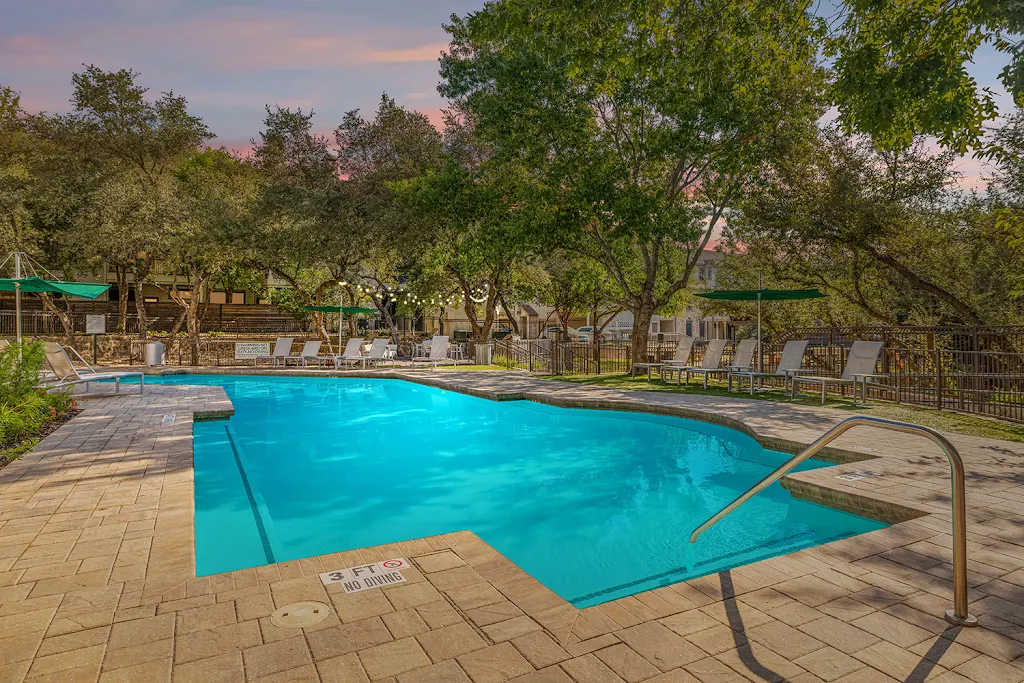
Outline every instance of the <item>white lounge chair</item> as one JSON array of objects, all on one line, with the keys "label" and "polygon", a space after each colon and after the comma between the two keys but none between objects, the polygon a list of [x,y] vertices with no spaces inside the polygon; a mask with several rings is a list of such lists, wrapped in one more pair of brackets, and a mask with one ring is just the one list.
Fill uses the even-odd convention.
[{"label": "white lounge chair", "polygon": [[865,399],[867,379],[887,377],[875,373],[875,368],[884,343],[880,342],[855,341],[850,350],[843,373],[841,377],[805,376],[798,374],[794,374],[792,384],[794,398],[797,394],[801,383],[820,384],[821,388],[821,405],[825,404],[827,386],[831,384],[852,385],[854,392],[854,401],[856,401],[857,385],[861,384],[861,399]]},{"label": "white lounge chair", "polygon": [[387,355],[390,339],[386,338],[376,338],[371,342],[371,347],[365,360],[366,364],[378,365],[384,361],[389,360],[394,364],[394,358]]},{"label": "white lounge chair", "polygon": [[284,366],[287,367],[289,361],[295,361],[297,366],[300,362],[303,367],[307,367],[307,363],[311,360],[316,360],[318,367],[322,367],[323,360],[329,357],[320,357],[319,352],[323,342],[321,341],[306,341],[299,355],[289,355],[282,358]]},{"label": "white lounge chair", "polygon": [[340,368],[342,364],[349,366],[358,363],[365,369],[367,357],[361,354],[361,349],[363,342],[362,338],[353,337],[348,339],[342,354],[332,357],[336,367]]},{"label": "white lounge chair", "polygon": [[261,360],[268,360],[272,361],[275,368],[278,364],[278,360],[291,356],[291,349],[293,342],[293,338],[278,338],[275,343],[274,350],[270,355],[258,356],[254,358],[254,367]]},{"label": "white lounge chair", "polygon": [[760,378],[781,378],[787,380],[787,385],[790,377],[800,370],[803,358],[808,344],[808,340],[792,340],[785,344],[781,358],[774,372],[763,372],[750,369],[734,370],[729,372],[728,379],[728,390],[732,392],[733,379],[736,378],[737,388],[742,389],[742,381],[745,377],[750,385],[750,392],[752,396],[755,390],[754,383],[755,377],[760,385]]},{"label": "white lounge chair", "polygon": [[665,361],[653,363],[637,363],[632,365],[631,374],[635,378],[637,370],[646,370],[648,380],[651,379],[652,370],[659,370],[665,365],[670,365],[685,366],[689,361],[695,338],[686,336],[681,338],[677,344],[674,351],[673,358]]},{"label": "white lounge chair", "polygon": [[[739,341],[732,364],[726,367],[721,367],[721,358],[724,352],[725,340],[713,340],[709,343],[704,362],[700,367],[693,368],[689,367],[682,369],[686,376],[686,381],[689,385],[690,374],[703,375],[703,387],[707,389],[710,375],[727,374],[731,371],[741,369],[750,369],[757,342],[755,338]],[[714,343],[721,342],[721,346]],[[717,361],[714,359],[717,353]],[[714,350],[711,345],[715,345]]]},{"label": "white lounge chair", "polygon": [[431,363],[432,367],[436,368],[438,364],[445,364],[450,363],[457,366],[458,361],[450,357],[448,353],[449,336],[436,335],[431,339],[429,355],[413,357],[411,362],[415,363]]},{"label": "white lounge chair", "polygon": [[109,372],[98,372],[93,368],[72,348],[72,353],[86,366],[86,370],[80,370],[75,368],[65,348],[55,342],[45,342],[44,347],[46,359],[55,378],[55,382],[39,385],[46,390],[84,383],[88,392],[91,381],[114,380],[115,388],[115,394],[119,392],[121,379],[132,377],[138,377],[140,381],[140,394],[144,393],[144,373],[137,371]]}]

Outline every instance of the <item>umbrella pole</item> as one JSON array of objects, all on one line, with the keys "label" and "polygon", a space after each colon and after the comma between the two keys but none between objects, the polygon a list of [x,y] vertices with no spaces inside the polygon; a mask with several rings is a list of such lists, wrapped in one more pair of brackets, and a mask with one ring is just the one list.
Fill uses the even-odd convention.
[{"label": "umbrella pole", "polygon": [[761,299],[762,295],[760,291],[762,287],[761,277],[761,273],[759,269],[758,274],[758,284],[757,305],[757,315],[758,319],[757,328],[757,353],[758,357],[757,362],[757,372],[762,372],[762,365],[763,361],[762,350],[761,310]]},{"label": "umbrella pole", "polygon": [[762,362],[762,341],[761,318],[761,294],[758,292],[757,305],[758,320],[757,329],[757,353],[758,357],[757,362],[757,372],[761,372]]},{"label": "umbrella pole", "polygon": [[339,344],[338,351],[339,356],[343,350],[342,342],[343,320],[344,313],[343,312],[344,290],[342,287],[339,294],[339,321],[338,342]]},{"label": "umbrella pole", "polygon": [[21,300],[21,286],[19,281],[22,277],[21,268],[21,254],[15,251],[15,294],[16,316],[16,337],[19,348],[19,358],[22,339]]}]

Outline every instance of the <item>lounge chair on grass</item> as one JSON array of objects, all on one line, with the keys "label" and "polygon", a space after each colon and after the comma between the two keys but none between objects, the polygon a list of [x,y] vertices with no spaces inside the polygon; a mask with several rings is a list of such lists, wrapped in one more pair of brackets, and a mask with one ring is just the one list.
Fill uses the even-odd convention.
[{"label": "lounge chair on grass", "polygon": [[261,360],[271,360],[276,368],[278,361],[291,355],[291,349],[293,342],[293,338],[278,338],[275,343],[273,352],[269,355],[263,356],[258,356],[254,358],[254,367]]},{"label": "lounge chair on grass", "polygon": [[346,366],[352,366],[358,364],[365,368],[368,357],[361,354],[361,349],[363,342],[362,338],[353,337],[348,339],[346,346],[341,354],[333,357],[333,361],[338,369],[344,364]]},{"label": "lounge chair on grass", "polygon": [[445,364],[450,363],[457,366],[457,361],[449,356],[448,351],[449,336],[436,335],[431,339],[429,355],[413,357],[412,360],[413,364],[420,363],[430,363],[435,369],[438,364]]},{"label": "lounge chair on grass", "polygon": [[[685,374],[686,383],[689,384],[690,375],[703,375],[703,388],[708,389],[709,376],[727,374],[731,371],[739,369],[749,369],[756,346],[756,340],[750,339],[739,342],[732,365],[721,367],[726,341],[722,340],[710,340],[701,366],[676,368],[678,385],[681,379],[680,375]],[[662,370],[671,372],[672,366],[667,366]]]},{"label": "lounge chair on grass", "polygon": [[318,367],[322,367],[323,361],[330,357],[322,357],[318,355],[323,342],[321,341],[306,341],[302,349],[298,355],[289,355],[282,358],[283,365],[287,367],[289,361],[295,361],[297,366],[300,362],[302,367],[307,367],[308,361],[316,360]]},{"label": "lounge chair on grass", "polygon": [[753,369],[739,369],[728,372],[728,390],[732,391],[733,381],[735,377],[738,390],[742,388],[742,382],[745,377],[749,383],[751,396],[755,390],[755,377],[759,387],[761,378],[780,378],[786,380],[787,386],[790,378],[799,371],[808,344],[808,340],[793,340],[786,343],[778,365],[775,372],[754,371]]},{"label": "lounge chair on grass", "polygon": [[144,373],[137,371],[98,372],[94,369],[72,347],[71,351],[87,367],[83,371],[75,368],[65,348],[54,342],[45,342],[44,347],[46,359],[55,378],[54,382],[39,385],[46,390],[84,383],[88,392],[91,381],[114,380],[115,388],[115,394],[119,392],[121,379],[133,377],[138,377],[140,382],[140,394],[144,393]]},{"label": "lounge chair on grass", "polygon": [[831,384],[852,385],[854,392],[854,401],[856,402],[857,384],[861,383],[861,400],[865,399],[867,380],[886,377],[886,375],[875,374],[875,368],[884,343],[878,342],[856,341],[851,347],[842,376],[838,378],[818,376],[805,376],[795,373],[792,380],[792,389],[794,397],[798,394],[800,384],[819,384],[821,388],[821,405],[825,404],[827,386]]},{"label": "lounge chair on grass", "polygon": [[631,375],[635,378],[637,370],[646,370],[648,382],[651,378],[651,374],[653,370],[659,370],[665,365],[685,366],[689,361],[695,338],[686,336],[680,339],[675,348],[672,359],[660,362],[652,363],[637,363],[632,365],[631,371]]}]

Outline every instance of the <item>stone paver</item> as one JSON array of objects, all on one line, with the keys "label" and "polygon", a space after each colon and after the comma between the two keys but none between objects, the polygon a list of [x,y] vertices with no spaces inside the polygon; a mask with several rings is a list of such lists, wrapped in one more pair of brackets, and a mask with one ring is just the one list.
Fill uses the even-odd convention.
[{"label": "stone paver", "polygon": [[[983,624],[977,629],[948,628],[940,615],[951,603],[948,468],[930,443],[912,437],[868,430],[844,436],[825,454],[845,465],[794,474],[783,481],[795,495],[892,522],[885,529],[580,610],[570,606],[469,531],[455,529],[445,535],[204,577],[194,575],[192,420],[228,416],[233,409],[220,387],[150,385],[145,395],[82,394],[83,414],[44,439],[36,450],[0,471],[0,681],[232,683],[284,681],[426,683],[651,681],[673,683],[779,680],[854,683],[914,680],[1024,682],[1024,445],[952,435],[968,466],[970,607]],[[383,371],[376,375],[400,377],[490,398],[528,398],[556,404],[650,411],[699,418],[742,429],[772,448],[795,451],[845,416],[837,411],[732,398],[615,391],[551,382],[516,373]],[[323,587],[318,572],[401,555],[412,561],[406,584],[346,596],[338,585]],[[329,618],[306,629],[277,628],[269,618],[275,609],[301,599],[330,604]],[[863,467],[864,457],[881,476],[845,483],[834,476]]]}]

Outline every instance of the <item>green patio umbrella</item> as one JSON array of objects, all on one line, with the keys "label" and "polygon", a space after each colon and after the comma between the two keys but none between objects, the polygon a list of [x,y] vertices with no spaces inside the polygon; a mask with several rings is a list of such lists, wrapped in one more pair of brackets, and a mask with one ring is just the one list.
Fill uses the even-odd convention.
[{"label": "green patio umbrella", "polygon": [[19,347],[22,341],[21,300],[21,293],[57,293],[67,296],[73,296],[91,299],[95,299],[110,288],[109,284],[66,282],[55,279],[44,279],[37,276],[25,277],[24,266],[32,267],[32,262],[28,255],[21,252],[13,252],[4,260],[4,264],[13,257],[14,263],[14,278],[0,278],[0,291],[15,292],[16,323],[16,336]]},{"label": "green patio umbrella", "polygon": [[762,341],[761,326],[761,301],[777,301],[800,300],[826,297],[827,295],[815,289],[785,290],[760,289],[752,290],[719,290],[696,294],[696,296],[712,300],[737,301],[757,301],[757,370],[761,372],[762,354],[761,345]]},{"label": "green patio umbrella", "polygon": [[[303,309],[309,311],[321,312],[347,314],[353,315],[362,313],[367,314],[374,314],[380,312],[375,308],[353,307],[339,306],[307,306]],[[339,351],[341,350],[342,328],[342,322],[343,318],[339,315]]]}]

